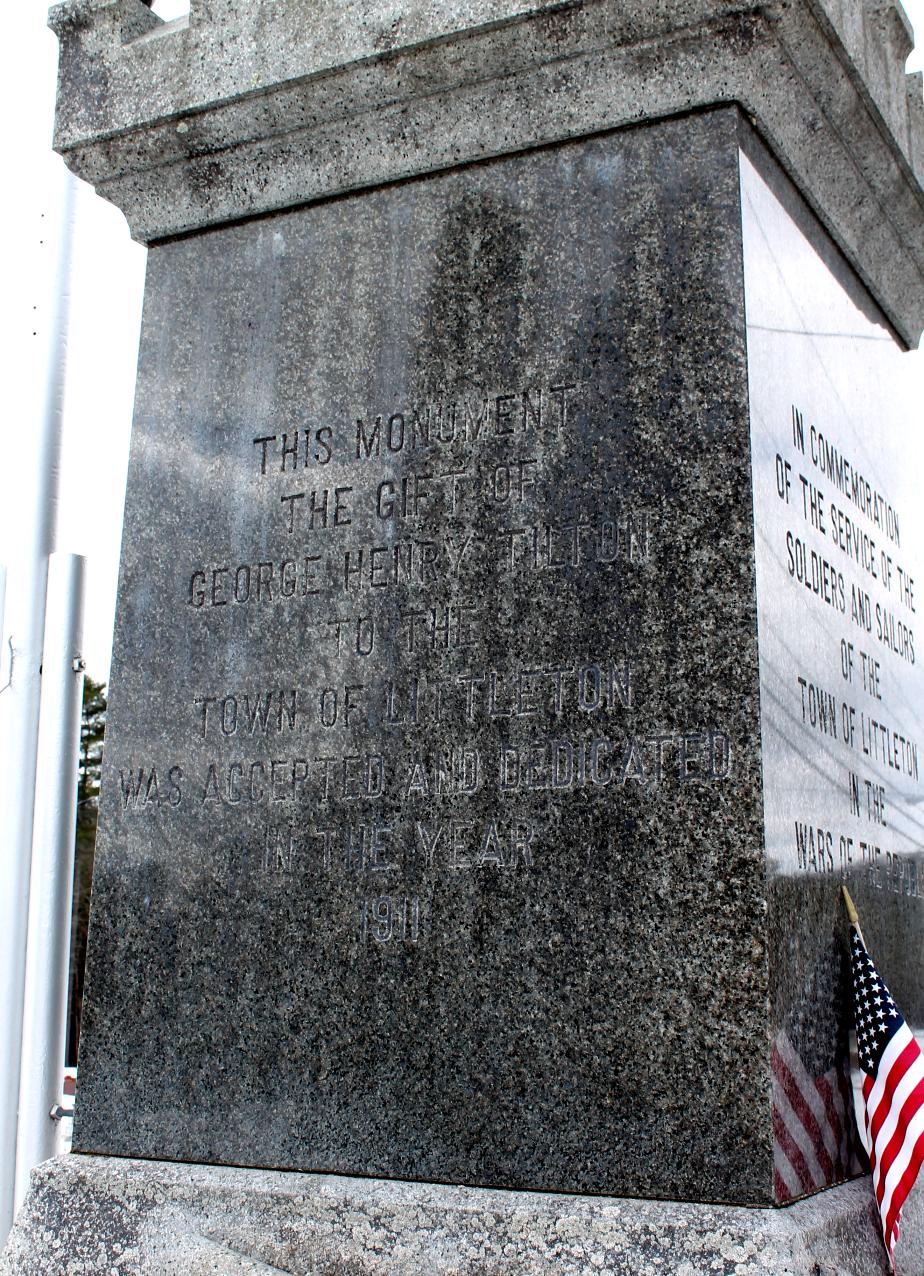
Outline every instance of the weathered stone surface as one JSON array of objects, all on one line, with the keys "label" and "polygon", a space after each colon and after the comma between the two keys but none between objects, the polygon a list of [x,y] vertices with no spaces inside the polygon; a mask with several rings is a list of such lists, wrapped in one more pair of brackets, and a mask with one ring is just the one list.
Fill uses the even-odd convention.
[{"label": "weathered stone surface", "polygon": [[[650,1272],[665,1276],[809,1276],[885,1276],[888,1268],[874,1222],[874,1207],[867,1180],[845,1185],[781,1210],[771,1210],[515,1192],[72,1156],[40,1166],[0,1265],[2,1276],[214,1276],[274,1272],[331,1276],[528,1276],[634,1276]],[[903,1276],[921,1276],[921,1247],[901,1241],[898,1254]]]},{"label": "weathered stone surface", "polygon": [[[75,1145],[85,1151],[515,1186],[749,1201],[773,1200],[770,1057],[755,602],[741,263],[737,111],[723,110],[453,173],[160,246],[150,253],[110,706]],[[825,1043],[833,1059],[844,1053],[842,1026],[832,1021]]]},{"label": "weathered stone surface", "polygon": [[56,144],[74,170],[122,208],[137,238],[147,241],[350,190],[694,108],[735,101],[750,115],[903,338],[916,346],[924,317],[924,117],[918,81],[903,74],[910,33],[899,4],[796,1],[758,4],[750,0],[649,0],[645,3],[474,0],[453,4],[288,0],[287,4],[193,0],[189,21],[161,25],[140,0],[70,0],[51,11],[62,49]]},{"label": "weathered stone surface", "polygon": [[[510,1187],[759,1203],[780,1202],[856,1173],[846,1104],[847,1006],[839,875],[852,879],[883,972],[913,1023],[921,1019],[919,777],[911,707],[921,701],[909,580],[924,540],[901,447],[900,353],[881,316],[736,109],[724,108],[405,183],[157,246],[151,249],[113,670],[75,1144],[81,1151]],[[796,411],[805,413],[902,522],[901,543],[848,493],[812,514],[809,460],[793,455]],[[876,688],[831,684],[852,641],[876,662]],[[891,586],[868,574],[862,533],[890,555]],[[900,765],[862,745],[871,706]],[[892,644],[872,631],[873,604],[892,618]],[[870,632],[850,612],[855,587],[866,597]]]},{"label": "weathered stone surface", "polygon": [[[913,1023],[924,1016],[919,942],[923,888],[915,711],[922,699],[913,584],[924,536],[903,441],[899,334],[914,340],[924,308],[918,109],[900,72],[907,33],[892,5],[499,4],[340,7],[313,24],[299,5],[195,4],[189,23],[162,28],[137,0],[80,0],[54,11],[63,46],[59,143],[72,165],[120,203],[152,246],[129,488],[75,1137],[81,1152],[571,1192],[776,1204],[858,1173],[847,1108],[847,1008],[839,879],[850,879],[884,975]],[[530,1270],[565,1261],[606,1270],[814,1270],[879,1271],[882,1257],[861,1186],[776,1215],[286,1177],[305,1210],[290,1218],[273,1174],[128,1167],[81,1157],[40,1177],[20,1238],[53,1217],[67,1181],[81,1203],[68,1246],[95,1245],[99,1265],[123,1242],[145,1270],[213,1270],[227,1247],[238,1270]],[[714,108],[610,133],[611,126],[704,105]],[[240,1234],[226,1223],[232,1197],[248,1220]],[[816,460],[819,430],[836,459]]]},{"label": "weathered stone surface", "polygon": [[896,352],[867,296],[808,219],[788,184],[746,144],[742,165],[742,217],[758,611],[764,835],[769,881],[769,942],[774,1033],[774,1167],[780,1201],[824,1180],[836,1139],[799,1141],[807,1123],[826,1128],[820,1099],[836,1081],[830,1045],[845,994],[837,985],[842,940],[829,910],[839,878],[847,878],[858,901],[868,942],[911,1024],[921,1024],[924,1006],[920,935],[924,871],[920,825],[919,707],[924,697],[916,640],[917,616],[913,582],[924,536],[915,468],[909,464],[909,424],[916,416],[919,393],[907,360]]}]

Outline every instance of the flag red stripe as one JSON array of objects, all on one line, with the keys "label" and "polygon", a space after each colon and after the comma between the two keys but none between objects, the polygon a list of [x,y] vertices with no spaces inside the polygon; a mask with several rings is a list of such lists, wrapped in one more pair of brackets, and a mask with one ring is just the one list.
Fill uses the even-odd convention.
[{"label": "flag red stripe", "polygon": [[[879,1181],[876,1187],[877,1202],[882,1205],[886,1178],[907,1137],[910,1124],[919,1110],[924,1106],[924,1078],[921,1078],[904,1100],[891,1139],[879,1156]],[[915,1057],[919,1057],[916,1042],[915,1047]]]},{"label": "flag red stripe", "polygon": [[788,1188],[778,1170],[774,1169],[774,1183],[775,1199],[778,1204],[792,1199],[793,1195],[789,1188]]},{"label": "flag red stripe", "polygon": [[773,1111],[773,1124],[774,1136],[796,1174],[804,1190],[808,1192],[817,1186],[802,1153],[791,1136],[778,1110],[774,1106]]},{"label": "flag red stripe", "polygon": [[879,1133],[889,1114],[895,1092],[908,1070],[919,1057],[920,1051],[913,1036],[890,1067],[885,1079],[882,1093],[870,1120],[871,1142],[875,1145]]},{"label": "flag red stripe", "polygon": [[772,1053],[772,1066],[783,1090],[789,1100],[795,1114],[808,1134],[826,1182],[830,1181],[833,1175],[833,1166],[827,1150],[824,1145],[822,1133],[814,1113],[810,1109],[789,1068],[774,1045]]},{"label": "flag red stripe", "polygon": [[[901,1211],[907,1197],[918,1175],[924,1156],[924,1132],[918,1139],[906,1170],[892,1192],[891,1200],[884,1230],[886,1244],[890,1254],[898,1237],[898,1224]],[[894,1237],[889,1238],[894,1229]]]},{"label": "flag red stripe", "polygon": [[840,1117],[834,1102],[834,1091],[828,1079],[828,1074],[815,1079],[815,1086],[822,1100],[830,1127],[834,1136],[835,1145],[838,1147],[837,1166],[838,1171],[846,1171],[843,1142],[843,1128]]}]

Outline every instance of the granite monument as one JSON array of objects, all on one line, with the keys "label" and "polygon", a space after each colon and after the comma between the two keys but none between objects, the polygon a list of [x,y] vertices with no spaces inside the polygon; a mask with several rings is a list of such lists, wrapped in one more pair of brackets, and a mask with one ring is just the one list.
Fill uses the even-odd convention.
[{"label": "granite monument", "polygon": [[911,1022],[924,1020],[918,941],[922,906],[919,567],[924,535],[915,487],[910,388],[902,353],[924,321],[923,106],[896,69],[906,31],[897,5],[864,9],[862,25],[832,4],[635,6],[475,1],[464,6],[193,3],[188,21],[162,24],[139,0],[74,0],[51,11],[62,45],[58,147],[121,208],[150,251],[130,466],[72,1159],[39,1172],[7,1259],[20,1272],[52,1270],[33,1250],[63,1198],[87,1202],[54,1251],[59,1264],[132,1241],[141,1271],[219,1270],[230,1252],[287,1271],[632,1269],[644,1253],[679,1271],[693,1257],[775,1271],[819,1256],[883,1271],[851,1125],[842,880],[849,880],[888,982]]}]

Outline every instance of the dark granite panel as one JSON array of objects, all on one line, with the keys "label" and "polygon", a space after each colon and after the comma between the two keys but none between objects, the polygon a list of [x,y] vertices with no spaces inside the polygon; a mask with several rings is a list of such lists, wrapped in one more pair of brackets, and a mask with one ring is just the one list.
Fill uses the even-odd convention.
[{"label": "dark granite panel", "polygon": [[126,523],[75,1139],[82,1151],[522,1187],[754,1202],[772,1199],[770,1085],[755,598],[736,115],[730,108],[474,167],[162,245],[151,251]]}]

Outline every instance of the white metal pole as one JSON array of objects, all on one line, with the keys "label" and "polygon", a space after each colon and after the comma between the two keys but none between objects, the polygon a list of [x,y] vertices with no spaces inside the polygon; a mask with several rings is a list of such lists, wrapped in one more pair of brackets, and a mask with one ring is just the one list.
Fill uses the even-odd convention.
[{"label": "white metal pole", "polygon": [[[0,564],[0,640],[5,633],[4,621],[5,611],[6,578],[7,572],[6,565]],[[0,649],[0,688],[6,683],[8,670],[4,652]]]},{"label": "white metal pole", "polygon": [[19,530],[22,555],[8,566],[3,642],[5,659],[9,662],[9,684],[0,695],[0,806],[0,1080],[0,1247],[5,1242],[13,1217],[29,881],[33,825],[33,808],[48,554],[53,550],[56,532],[71,252],[76,182],[67,173],[50,299],[44,317],[39,310],[38,321],[44,334],[43,375],[34,398],[35,410],[17,424],[30,441],[32,452],[28,471],[23,470],[23,481],[33,489]]},{"label": "white metal pole", "polygon": [[31,1169],[61,1150],[60,1121],[52,1118],[51,1109],[59,1103],[63,1082],[68,991],[68,975],[83,674],[82,644],[85,559],[74,554],[52,553],[49,564],[35,794],[34,834],[32,847],[17,1149],[15,1209],[19,1208],[27,1190]]}]

